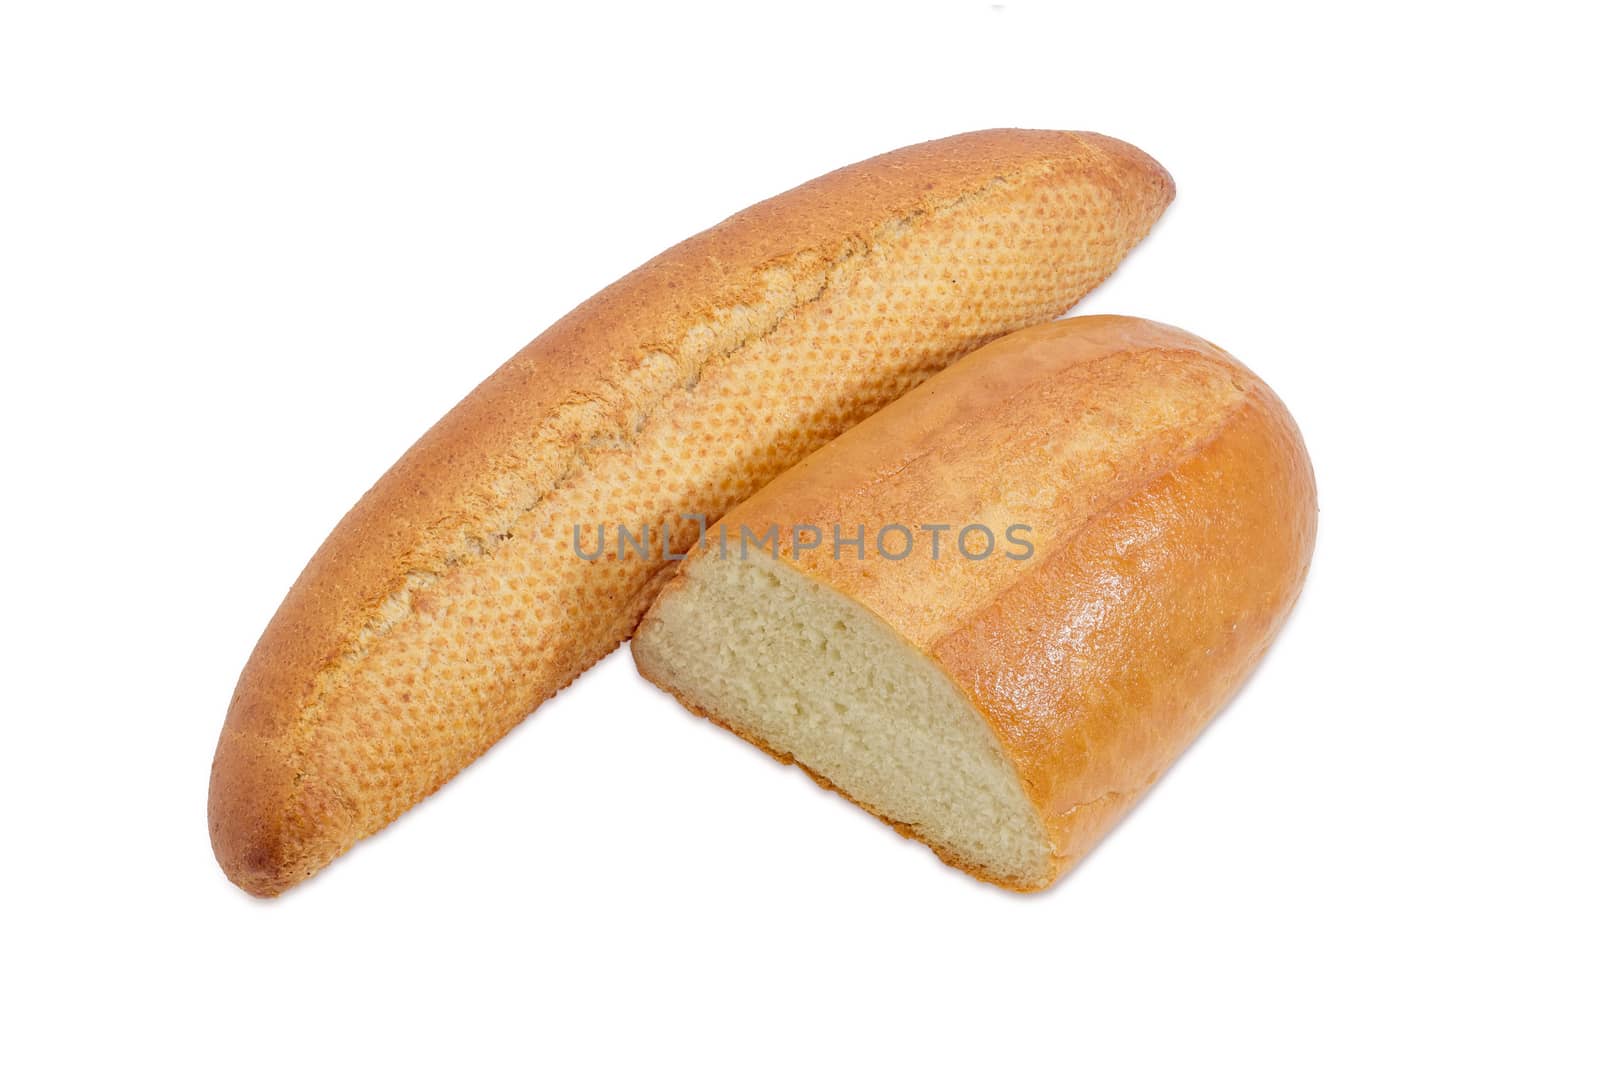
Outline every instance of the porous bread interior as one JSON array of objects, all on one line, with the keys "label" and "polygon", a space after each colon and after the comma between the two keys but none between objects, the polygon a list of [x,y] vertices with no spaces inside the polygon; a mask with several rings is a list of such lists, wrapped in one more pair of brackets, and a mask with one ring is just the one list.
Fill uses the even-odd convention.
[{"label": "porous bread interior", "polygon": [[947,859],[1015,887],[1036,888],[1049,879],[1049,842],[1041,820],[986,722],[940,669],[865,608],[781,562],[762,556],[741,560],[733,553],[725,559],[707,555],[687,564],[688,577],[657,605],[652,620],[634,643],[641,667],[685,702],[780,756],[790,757],[864,807],[913,833]]}]

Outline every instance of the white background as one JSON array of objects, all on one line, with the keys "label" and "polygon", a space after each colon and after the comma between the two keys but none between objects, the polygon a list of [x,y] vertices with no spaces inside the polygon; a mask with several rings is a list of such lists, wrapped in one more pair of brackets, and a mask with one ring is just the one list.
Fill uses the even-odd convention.
[{"label": "white background", "polygon": [[[183,1068],[467,1067],[918,1068],[1595,1070],[1597,1055],[1595,571],[1595,83],[1590,32],[1537,3],[1476,15],[1471,5],[1218,8],[936,3],[900,9],[727,7],[8,3],[0,20],[0,346],[4,350],[5,580],[3,1065],[16,1070],[137,1059]],[[1179,199],[1142,248],[1079,311],[1135,313],[1182,326],[1225,345],[1274,385],[1301,421],[1321,483],[1321,533],[1312,575],[1294,620],[1243,695],[1088,863],[1047,895],[1020,898],[982,885],[652,691],[617,653],[433,799],[284,899],[259,902],[231,888],[211,858],[204,819],[209,760],[234,679],[271,611],[333,522],[422,430],[532,335],[626,269],[733,211],[829,169],[900,145],[984,126],[1082,127],[1134,141],[1174,173]]]}]

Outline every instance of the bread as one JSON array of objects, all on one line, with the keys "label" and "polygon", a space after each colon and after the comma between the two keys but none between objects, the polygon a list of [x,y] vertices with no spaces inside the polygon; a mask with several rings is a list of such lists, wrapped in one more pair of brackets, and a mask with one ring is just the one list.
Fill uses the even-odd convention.
[{"label": "bread", "polygon": [[973,353],[810,456],[726,516],[665,587],[631,643],[639,670],[690,708],[791,762],[977,877],[1022,891],[1046,887],[1087,853],[1187,746],[1248,675],[1284,621],[1306,577],[1317,515],[1312,471],[1294,421],[1268,387],[1222,350],[1174,328],[1123,317],[1083,317],[1021,330]]},{"label": "bread", "polygon": [[[672,564],[661,555],[582,557],[602,524],[652,534],[685,513],[715,518],[793,463],[963,353],[997,335],[1062,313],[1105,277],[1150,228],[1174,194],[1166,171],[1139,150],[1100,135],[1044,131],[985,131],[914,146],[843,169],[748,209],[657,257],[578,307],[510,360],[423,436],[343,519],[301,574],[250,656],[231,701],[212,768],[208,818],[214,851],[228,876],[249,892],[271,896],[295,884],[438,788],[538,705],[629,636]],[[693,543],[692,526],[679,526],[671,551]]]}]

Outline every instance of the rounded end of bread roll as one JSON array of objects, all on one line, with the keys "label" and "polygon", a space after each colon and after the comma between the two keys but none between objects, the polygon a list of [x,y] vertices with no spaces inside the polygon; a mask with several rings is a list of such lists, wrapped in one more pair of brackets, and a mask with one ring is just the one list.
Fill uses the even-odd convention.
[{"label": "rounded end of bread roll", "polygon": [[[1085,858],[1235,694],[1284,623],[1307,575],[1316,529],[1316,487],[1307,451],[1289,411],[1263,381],[1226,352],[1180,329],[1128,317],[1098,316],[1059,321],[1014,333],[978,350],[812,454],[721,519],[719,534],[692,553],[649,611],[631,646],[640,673],[698,712],[789,762],[977,877],[1019,891],[1042,890]],[[975,555],[962,542],[969,528],[989,532]],[[769,548],[747,546],[746,535],[771,535]]]},{"label": "rounded end of bread roll", "polygon": [[1155,208],[1150,227],[1176,197],[1176,183],[1167,169],[1154,158],[1136,146],[1116,138],[1093,132],[1073,132],[1073,136],[1100,158],[1109,172],[1117,178],[1124,194],[1131,193],[1130,186],[1143,188],[1147,193],[1144,203]]},{"label": "rounded end of bread roll", "polygon": [[208,805],[209,832],[215,857],[229,879],[247,893],[261,897],[274,897],[316,873],[347,847],[348,816],[337,798],[323,782],[297,768],[275,740],[234,731],[222,736],[213,762]]}]

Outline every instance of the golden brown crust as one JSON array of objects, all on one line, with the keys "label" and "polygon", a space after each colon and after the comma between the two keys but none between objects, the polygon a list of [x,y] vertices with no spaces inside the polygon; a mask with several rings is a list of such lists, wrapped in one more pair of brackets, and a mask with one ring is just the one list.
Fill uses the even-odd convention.
[{"label": "golden brown crust", "polygon": [[1173,762],[1237,690],[1279,630],[1297,597],[1309,566],[1315,527],[1315,492],[1310,465],[1294,424],[1278,399],[1257,380],[1225,422],[1180,463],[1077,530],[1070,542],[1047,552],[1025,578],[938,641],[932,654],[969,693],[1013,760],[1053,839],[1057,876],[1083,857]]},{"label": "golden brown crust", "polygon": [[[1241,684],[1285,619],[1306,576],[1315,530],[1315,490],[1309,462],[1293,421],[1271,390],[1224,351],[1175,328],[1123,317],[1084,317],[1026,329],[986,346],[873,416],[783,475],[725,517],[724,526],[760,533],[778,525],[780,553],[791,566],[862,605],[938,664],[990,725],[1040,815],[1053,845],[1053,869],[1042,887],[1083,857],[1182,751]],[[1025,523],[1033,555],[972,560],[952,551],[952,530],[941,561],[931,558],[931,533],[921,534],[913,555],[888,559],[868,540],[864,560],[850,550],[836,559],[830,542],[795,556],[793,526],[852,529],[977,522],[997,532]],[[669,590],[691,584],[682,573]]]},{"label": "golden brown crust", "polygon": [[1101,280],[1153,223],[1173,195],[1170,177],[1139,150],[1097,135],[1041,131],[985,131],[912,147],[843,169],[745,211],[650,261],[573,311],[508,362],[434,426],[349,512],[296,581],[242,672],[217,749],[210,794],[210,832],[219,863],[246,891],[274,895],[302,879],[430,793],[630,632],[659,582],[659,561],[579,560],[567,545],[571,524],[654,525],[688,511],[715,517],[806,453],[969,349],[1000,333],[1059,314]]}]

